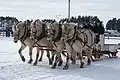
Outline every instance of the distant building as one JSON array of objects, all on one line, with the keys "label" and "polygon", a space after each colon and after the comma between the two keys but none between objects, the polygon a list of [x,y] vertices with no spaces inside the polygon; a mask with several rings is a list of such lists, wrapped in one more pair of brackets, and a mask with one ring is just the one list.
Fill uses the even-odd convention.
[{"label": "distant building", "polygon": [[116,37],[120,37],[120,33],[116,30],[106,30],[105,32],[105,36]]}]

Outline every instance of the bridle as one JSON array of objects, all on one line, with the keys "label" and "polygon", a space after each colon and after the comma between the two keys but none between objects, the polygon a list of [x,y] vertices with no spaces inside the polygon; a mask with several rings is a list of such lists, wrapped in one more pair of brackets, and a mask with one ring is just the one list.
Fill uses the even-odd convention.
[{"label": "bridle", "polygon": [[47,30],[47,37],[50,41],[51,36],[53,40],[55,34],[55,30],[51,27],[55,27],[54,26],[50,24],[48,28],[47,26],[46,32]]}]

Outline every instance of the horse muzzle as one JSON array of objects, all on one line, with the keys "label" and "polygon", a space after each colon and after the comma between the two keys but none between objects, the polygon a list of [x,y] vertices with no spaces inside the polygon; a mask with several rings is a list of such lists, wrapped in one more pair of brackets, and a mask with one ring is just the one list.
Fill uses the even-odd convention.
[{"label": "horse muzzle", "polygon": [[15,40],[14,39],[14,43],[17,43],[19,41]]},{"label": "horse muzzle", "polygon": [[50,41],[50,38],[47,38],[48,41]]},{"label": "horse muzzle", "polygon": [[29,38],[33,41],[35,39],[32,37]]}]

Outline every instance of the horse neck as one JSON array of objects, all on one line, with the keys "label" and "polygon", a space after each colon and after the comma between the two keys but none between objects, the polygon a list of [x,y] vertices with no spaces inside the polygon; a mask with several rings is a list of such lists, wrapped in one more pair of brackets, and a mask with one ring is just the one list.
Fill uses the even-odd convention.
[{"label": "horse neck", "polygon": [[62,35],[62,29],[59,23],[59,26],[52,26],[55,27],[55,32],[53,37],[55,42],[59,41],[61,39]]},{"label": "horse neck", "polygon": [[[42,24],[42,26],[38,31],[37,29],[38,35],[36,35],[36,37],[38,41],[45,37],[46,37],[45,26],[45,24]],[[40,33],[39,34],[39,32],[40,32]]]},{"label": "horse neck", "polygon": [[73,41],[75,41],[76,37],[77,33],[76,35],[77,29],[76,31],[76,26],[72,25],[70,27],[70,24],[63,25],[63,26],[62,30],[63,28],[63,33],[62,38],[69,43]]},{"label": "horse neck", "polygon": [[54,34],[54,39],[58,36],[59,32],[59,26],[55,26],[53,23],[52,27],[53,26],[55,31]]},{"label": "horse neck", "polygon": [[73,37],[75,35],[76,31],[76,26],[71,25],[73,26],[69,26],[69,23],[67,27],[67,28],[71,28],[68,30],[67,29],[68,35],[68,37]]},{"label": "horse neck", "polygon": [[20,39],[23,43],[26,39],[26,38],[30,36],[30,34],[29,30],[27,26],[23,27],[25,28],[21,28],[24,29],[19,31],[21,31],[19,35],[20,35]]},{"label": "horse neck", "polygon": [[[91,40],[88,40],[88,43],[92,48],[95,44],[95,35],[93,31],[89,29],[88,28],[87,34],[89,35],[88,38],[89,39]],[[91,37],[91,38],[90,39],[90,37]]]}]

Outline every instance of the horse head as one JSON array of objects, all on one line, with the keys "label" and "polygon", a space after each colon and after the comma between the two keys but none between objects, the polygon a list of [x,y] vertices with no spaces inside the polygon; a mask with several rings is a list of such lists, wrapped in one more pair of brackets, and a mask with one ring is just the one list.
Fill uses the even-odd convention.
[{"label": "horse head", "polygon": [[36,38],[40,37],[41,34],[44,26],[44,24],[38,19],[33,22],[32,23],[30,26],[30,39],[33,40],[38,39]]},{"label": "horse head", "polygon": [[53,23],[48,23],[46,28],[47,34],[47,40],[52,41],[53,40],[54,32],[55,29],[53,28],[56,26],[53,26]]},{"label": "horse head", "polygon": [[14,25],[13,26],[12,28],[14,41],[16,44],[20,38],[21,34],[20,36],[20,33],[24,25],[23,22],[19,21],[21,22],[19,22]]},{"label": "horse head", "polygon": [[76,33],[76,27],[79,26],[75,23],[71,22],[67,23],[66,23],[62,25],[62,31],[63,29],[62,33],[63,31],[63,36],[61,36],[65,39],[69,39],[73,37],[74,37],[74,36]]}]

